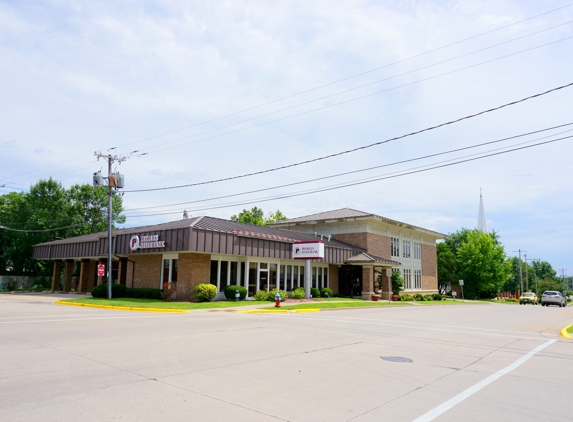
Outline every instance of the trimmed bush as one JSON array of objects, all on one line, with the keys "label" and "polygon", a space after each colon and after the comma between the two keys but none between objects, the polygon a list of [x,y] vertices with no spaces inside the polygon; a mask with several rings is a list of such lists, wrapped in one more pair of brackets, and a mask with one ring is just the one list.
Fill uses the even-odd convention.
[{"label": "trimmed bush", "polygon": [[305,298],[305,289],[302,287],[298,287],[291,291],[291,298],[294,299],[301,299]]},{"label": "trimmed bush", "polygon": [[427,295],[423,295],[423,300],[426,301],[433,301],[434,299],[433,295],[431,294],[425,294]]},{"label": "trimmed bush", "polygon": [[416,293],[418,294],[414,294],[413,297],[415,301],[424,301],[424,298],[422,294]]},{"label": "trimmed bush", "polygon": [[[91,292],[93,298],[108,298],[108,285],[109,284],[105,283],[94,287]],[[121,298],[126,296],[127,287],[121,284],[117,284],[113,283],[112,286],[112,298]]]},{"label": "trimmed bush", "polygon": [[401,301],[412,301],[414,300],[413,296],[407,293],[405,293],[399,296],[399,297]]},{"label": "trimmed bush", "polygon": [[431,296],[433,296],[433,300],[436,301],[442,301],[443,299],[442,295],[438,293],[436,293]]},{"label": "trimmed bush", "polygon": [[217,294],[217,287],[211,284],[205,284],[200,284],[195,287],[194,291],[196,299],[200,301],[205,302],[212,300]]},{"label": "trimmed bush", "polygon": [[239,300],[243,300],[246,298],[247,294],[247,290],[245,287],[236,285],[228,285],[224,290],[225,297],[230,300],[235,300],[236,289],[237,290],[239,290]]},{"label": "trimmed bush", "polygon": [[323,297],[333,297],[333,291],[329,288],[323,288],[321,289],[320,290],[320,296]]},{"label": "trimmed bush", "polygon": [[311,297],[315,298],[316,297],[320,297],[320,290],[316,288],[312,287],[311,290]]},{"label": "trimmed bush", "polygon": [[163,291],[159,289],[147,288],[127,288],[126,290],[125,297],[130,298],[151,299],[162,300],[164,297]]},{"label": "trimmed bush", "polygon": [[276,293],[278,292],[281,297],[281,301],[287,300],[288,296],[286,292],[287,291],[274,289],[267,292],[267,298],[266,300],[274,302]]},{"label": "trimmed bush", "polygon": [[267,301],[267,294],[268,292],[263,290],[259,290],[255,293],[254,298],[257,301]]}]

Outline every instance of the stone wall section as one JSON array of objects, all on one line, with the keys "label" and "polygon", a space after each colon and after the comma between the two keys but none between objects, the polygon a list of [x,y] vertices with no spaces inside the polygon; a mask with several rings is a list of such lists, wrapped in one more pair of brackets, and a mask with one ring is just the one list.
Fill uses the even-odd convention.
[{"label": "stone wall section", "polygon": [[[130,255],[128,259],[135,262],[134,266],[131,262],[128,262],[126,274],[127,283],[128,287],[131,287],[131,281],[133,276],[133,287],[138,288],[151,288],[158,289],[160,288],[162,256],[161,254],[157,254],[153,255]],[[133,270],[136,273],[133,275]]]},{"label": "stone wall section", "polygon": [[424,244],[421,245],[422,261],[422,290],[429,291],[438,292],[437,267],[437,253],[436,246],[432,246]]},{"label": "stone wall section", "polygon": [[194,291],[196,285],[210,282],[210,270],[211,256],[210,254],[188,253],[180,253],[178,257],[179,260],[177,290],[178,288],[177,300],[195,300]]}]

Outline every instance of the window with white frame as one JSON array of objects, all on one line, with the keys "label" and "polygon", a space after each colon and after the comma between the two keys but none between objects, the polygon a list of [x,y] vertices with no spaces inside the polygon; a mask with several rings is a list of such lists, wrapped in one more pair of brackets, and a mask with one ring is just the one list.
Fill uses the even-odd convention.
[{"label": "window with white frame", "polygon": [[403,270],[403,274],[404,280],[405,290],[412,290],[412,285],[411,270],[409,269],[405,269]]},{"label": "window with white frame", "polygon": [[400,247],[400,243],[399,238],[393,237],[391,237],[391,256],[394,257],[398,257],[400,256],[399,251]]},{"label": "window with white frame", "polygon": [[417,269],[419,270],[414,270],[414,289],[421,290],[422,288],[422,274],[421,270]]},{"label": "window with white frame", "polygon": [[413,258],[419,260],[421,259],[421,246],[420,242],[414,241],[413,244]]},{"label": "window with white frame", "polygon": [[411,244],[410,245],[410,240],[404,239],[403,240],[402,244],[403,254],[403,258],[410,258],[410,254],[411,254],[410,248]]}]

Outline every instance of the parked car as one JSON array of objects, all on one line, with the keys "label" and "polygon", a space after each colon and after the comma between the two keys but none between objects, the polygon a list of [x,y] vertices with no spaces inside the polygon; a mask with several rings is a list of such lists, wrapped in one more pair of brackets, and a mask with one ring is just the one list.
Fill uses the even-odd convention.
[{"label": "parked car", "polygon": [[565,307],[567,303],[566,300],[559,291],[546,291],[542,294],[541,301],[542,306],[556,305],[560,307]]},{"label": "parked car", "polygon": [[532,292],[525,292],[520,296],[519,301],[519,305],[523,304],[532,303],[533,305],[537,305],[538,303],[538,298],[536,294]]}]

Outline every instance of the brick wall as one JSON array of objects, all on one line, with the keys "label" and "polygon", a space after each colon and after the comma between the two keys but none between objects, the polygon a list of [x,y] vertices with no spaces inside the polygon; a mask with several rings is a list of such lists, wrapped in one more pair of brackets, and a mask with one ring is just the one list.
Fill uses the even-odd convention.
[{"label": "brick wall", "polygon": [[177,296],[177,300],[195,300],[193,292],[195,287],[199,284],[210,282],[210,270],[211,254],[185,253],[179,253],[178,281],[177,284],[178,291]]},{"label": "brick wall", "polygon": [[391,259],[391,244],[390,237],[376,234],[361,232],[363,233],[354,233],[336,234],[332,236],[335,239],[367,250],[367,252],[380,257]]},{"label": "brick wall", "polygon": [[330,264],[329,265],[329,270],[328,268],[329,276],[329,287],[333,292],[333,294],[338,294],[339,292],[338,277],[339,273],[339,269],[338,265]]},{"label": "brick wall", "polygon": [[345,233],[343,234],[336,234],[332,235],[332,238],[362,248],[367,249],[367,233]]},{"label": "brick wall", "polygon": [[127,286],[131,288],[131,282],[134,268],[135,266],[135,274],[133,278],[133,287],[138,288],[152,288],[159,289],[160,285],[162,258],[162,254],[155,254],[153,255],[130,255],[128,259],[135,262],[135,264],[128,262],[126,276]]},{"label": "brick wall", "polygon": [[438,292],[437,267],[437,254],[436,247],[424,244],[421,245],[422,259],[422,289],[426,291],[428,290]]}]

